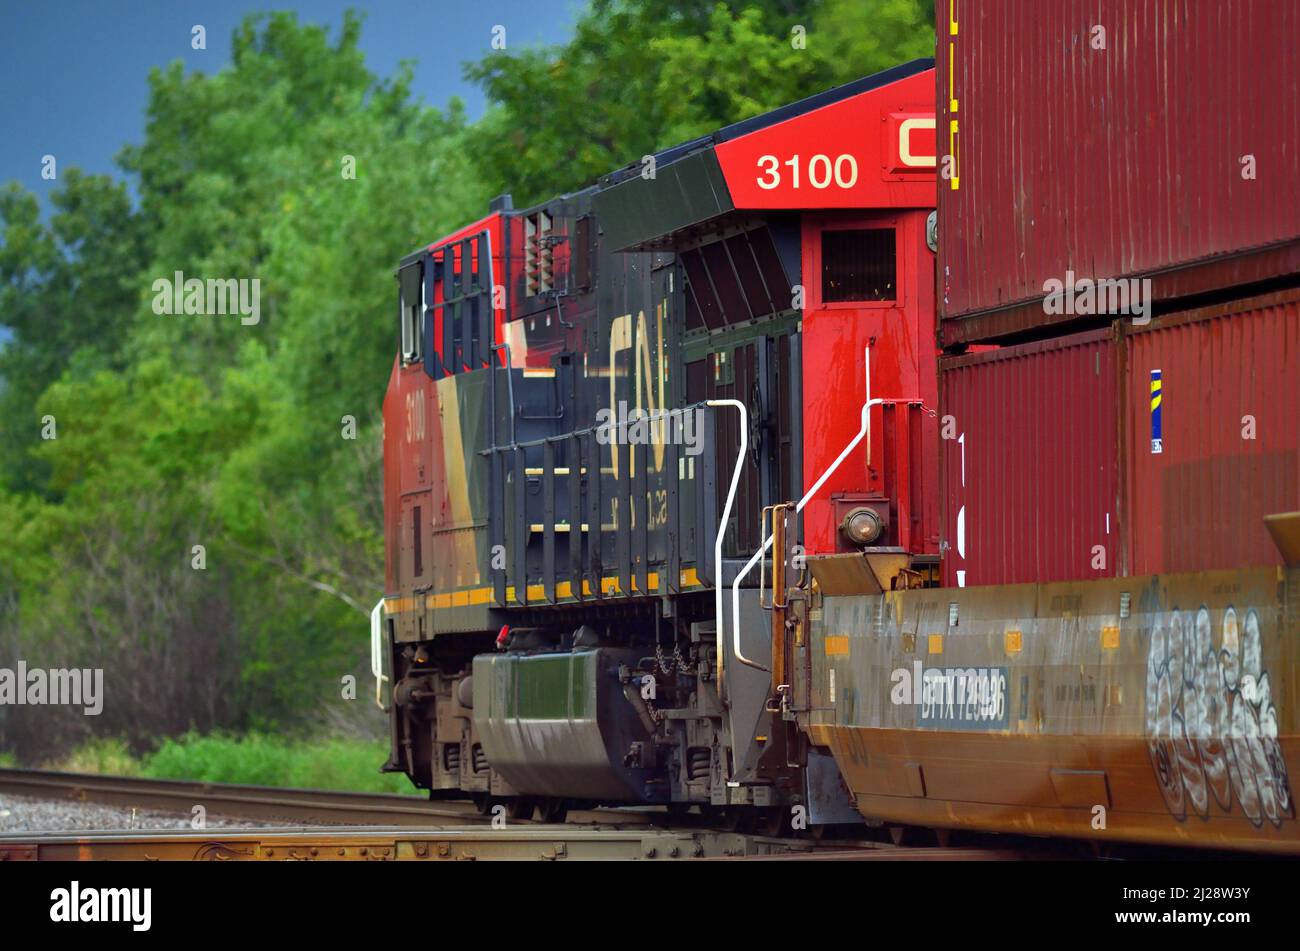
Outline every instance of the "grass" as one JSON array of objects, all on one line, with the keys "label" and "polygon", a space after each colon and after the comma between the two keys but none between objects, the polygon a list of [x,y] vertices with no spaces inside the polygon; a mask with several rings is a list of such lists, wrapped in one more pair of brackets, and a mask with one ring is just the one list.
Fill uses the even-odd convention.
[{"label": "grass", "polygon": [[384,741],[333,739],[313,741],[292,741],[257,733],[235,736],[220,734],[201,735],[192,733],[176,739],[166,739],[156,751],[141,758],[133,757],[120,740],[98,740],[87,743],[65,758],[43,765],[47,768],[77,772],[286,787],[314,788],[366,792],[419,793],[404,775],[377,772],[389,752]]},{"label": "grass", "polygon": [[387,744],[382,741],[333,739],[311,742],[292,742],[254,733],[238,737],[189,734],[177,740],[168,740],[145,760],[143,776],[263,785],[373,792],[417,793],[403,774],[379,774],[379,767],[387,758]]},{"label": "grass", "polygon": [[140,775],[140,762],[131,754],[124,741],[114,738],[92,739],[57,761],[43,764],[43,768],[54,769],[66,772],[128,776]]}]

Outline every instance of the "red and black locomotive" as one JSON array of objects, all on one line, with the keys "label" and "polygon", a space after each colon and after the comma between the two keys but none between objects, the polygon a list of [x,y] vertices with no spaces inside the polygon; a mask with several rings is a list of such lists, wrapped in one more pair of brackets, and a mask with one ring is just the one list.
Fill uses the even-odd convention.
[{"label": "red and black locomotive", "polygon": [[[816,481],[819,490],[804,509],[781,513],[794,564],[826,563],[831,574],[866,573],[879,590],[929,583],[939,563],[933,233],[935,147],[932,63],[920,60],[721,130],[611,173],[591,188],[521,211],[498,198],[487,217],[405,258],[398,271],[401,337],[384,407],[387,596],[374,617],[380,655],[391,651],[393,752],[389,765],[433,792],[556,806],[567,801],[788,805],[807,802],[806,750],[782,719],[770,675],[771,554],[751,564],[775,525],[771,506],[799,499]],[[843,129],[865,131],[846,147]]]}]

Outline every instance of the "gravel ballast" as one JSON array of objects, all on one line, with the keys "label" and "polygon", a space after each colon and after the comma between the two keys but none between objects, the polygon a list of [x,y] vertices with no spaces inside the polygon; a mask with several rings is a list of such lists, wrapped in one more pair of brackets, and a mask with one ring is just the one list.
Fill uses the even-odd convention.
[{"label": "gravel ballast", "polygon": [[[129,807],[77,801],[41,799],[0,793],[0,833],[101,831],[110,830],[170,830],[188,832],[201,831],[193,828],[191,813],[172,813],[153,810],[133,810]],[[210,814],[205,819],[206,828],[266,828],[275,823],[255,822],[214,816]]]}]

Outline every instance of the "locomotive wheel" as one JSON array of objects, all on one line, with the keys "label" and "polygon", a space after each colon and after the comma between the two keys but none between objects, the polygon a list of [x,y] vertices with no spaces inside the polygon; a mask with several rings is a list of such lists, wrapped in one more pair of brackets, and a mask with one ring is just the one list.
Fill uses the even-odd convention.
[{"label": "locomotive wheel", "polygon": [[560,824],[566,821],[568,810],[568,802],[562,798],[548,797],[538,803],[538,816],[541,822],[551,824]]}]

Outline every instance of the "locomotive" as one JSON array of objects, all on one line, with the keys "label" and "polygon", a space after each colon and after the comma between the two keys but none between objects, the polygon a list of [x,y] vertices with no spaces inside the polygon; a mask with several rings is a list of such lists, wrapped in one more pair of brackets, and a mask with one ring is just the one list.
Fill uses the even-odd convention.
[{"label": "locomotive", "polygon": [[[935,147],[932,61],[915,61],[726,128],[615,171],[590,188],[520,211],[503,196],[487,217],[403,259],[398,270],[400,341],[383,408],[388,595],[372,616],[375,660],[392,672],[392,768],[435,795],[468,795],[555,817],[571,802],[759,807],[777,818],[803,804],[814,823],[856,817],[826,752],[809,747],[788,716],[788,686],[773,683],[770,635],[786,566],[770,556],[771,529],[802,541],[787,561],[813,576],[869,578],[878,590],[932,583],[938,567],[937,455],[933,237]],[[840,132],[848,123],[872,131],[859,148],[845,149]],[[806,507],[773,510],[816,482]]]},{"label": "locomotive", "polygon": [[[370,617],[377,701],[391,716],[390,769],[436,797],[461,797],[554,821],[579,803],[695,807],[772,831],[861,823],[1300,852],[1288,766],[1295,759],[1295,646],[1300,624],[1300,520],[1293,443],[1276,480],[1232,497],[1255,534],[1228,564],[1178,562],[1106,557],[1112,530],[1146,545],[1113,502],[1129,489],[1091,488],[1095,469],[1127,487],[1142,464],[1128,449],[1103,462],[1046,446],[1021,382],[1003,387],[1007,372],[1051,373],[1063,352],[1089,387],[1109,386],[1107,411],[1080,404],[1072,428],[1109,418],[1112,451],[1145,423],[1147,358],[1176,327],[1220,337],[1218,320],[1267,321],[1284,350],[1300,340],[1300,294],[1277,280],[1232,307],[1200,297],[1201,311],[1159,307],[1149,329],[1110,319],[978,337],[988,313],[950,314],[951,269],[940,265],[939,224],[961,174],[952,44],[941,61],[916,60],[717,131],[615,170],[584,190],[520,211],[503,195],[484,218],[403,258],[398,268],[398,346],[383,405],[386,593]],[[1106,534],[1078,567],[1072,521],[1033,524],[1029,557],[999,578],[992,551],[1036,500],[1018,477],[1049,458],[1082,505],[1096,495]],[[1281,405],[1283,438],[1297,442],[1295,375],[1277,371],[1224,385]],[[1173,499],[1202,447],[1182,442],[1159,485]],[[1025,425],[990,426],[1004,411]],[[1070,548],[1057,575],[1049,555]]]}]

